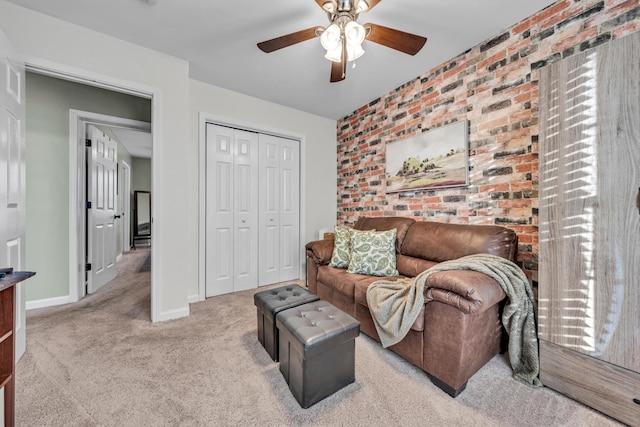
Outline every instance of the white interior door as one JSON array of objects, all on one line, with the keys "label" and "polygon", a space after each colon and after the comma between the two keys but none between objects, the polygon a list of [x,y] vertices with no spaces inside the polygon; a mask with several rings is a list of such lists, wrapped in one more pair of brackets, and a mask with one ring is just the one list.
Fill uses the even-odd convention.
[{"label": "white interior door", "polygon": [[259,269],[260,286],[266,285],[288,280],[294,280],[299,278],[299,262],[300,258],[299,229],[299,145],[298,141],[264,134],[260,134],[260,167],[259,192],[260,196]]},{"label": "white interior door", "polygon": [[[0,109],[0,267],[13,267],[15,271],[24,270],[24,248],[26,216],[25,211],[25,190],[24,87],[24,66],[16,60],[10,43],[4,33],[0,30]],[[15,290],[15,356],[17,361],[24,353],[26,346],[25,301],[25,283],[18,283]]]},{"label": "white interior door", "polygon": [[87,278],[87,293],[93,293],[116,276],[116,228],[114,223],[116,216],[116,179],[117,157],[117,144],[96,127],[89,125],[86,130],[92,143],[87,156],[87,241],[87,263],[91,265]]},{"label": "white interior door", "polygon": [[280,281],[295,280],[299,278],[300,252],[300,205],[299,188],[300,184],[299,173],[299,142],[288,139],[281,138],[280,197],[280,277]]},{"label": "white interior door", "polygon": [[206,148],[207,161],[206,190],[206,199],[207,203],[206,214],[206,297],[233,292],[233,255],[234,251],[233,226],[233,190],[233,129],[219,126],[207,125]]},{"label": "white interior door", "polygon": [[280,278],[280,181],[281,174],[280,167],[280,154],[281,150],[279,138],[269,135],[260,134],[260,164],[259,203],[260,207],[259,254],[259,285],[262,286],[279,282]]},{"label": "white interior door", "polygon": [[257,134],[208,123],[206,130],[206,201],[206,242],[205,246],[206,278],[206,297],[257,287],[258,266],[257,226],[258,210],[257,191],[258,141]]},{"label": "white interior door", "polygon": [[234,130],[235,149],[234,162],[235,175],[234,194],[234,291],[238,291],[256,288],[258,284],[258,155],[258,134],[251,132]]}]

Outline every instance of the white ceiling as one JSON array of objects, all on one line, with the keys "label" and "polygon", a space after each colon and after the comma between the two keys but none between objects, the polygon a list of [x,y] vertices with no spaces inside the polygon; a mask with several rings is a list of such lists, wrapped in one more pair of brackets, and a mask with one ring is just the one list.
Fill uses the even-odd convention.
[{"label": "white ceiling", "polygon": [[110,128],[117,140],[119,140],[127,150],[132,157],[145,158],[152,158],[152,140],[151,133],[147,132],[121,128]]},{"label": "white ceiling", "polygon": [[359,23],[371,22],[427,37],[427,45],[413,57],[367,41],[363,44],[366,54],[358,60],[356,69],[348,68],[346,81],[329,83],[330,65],[317,38],[268,54],[257,49],[256,43],[307,28],[328,25],[327,15],[313,0],[31,0],[8,0],[13,3],[131,42],[187,60],[190,64],[190,78],[332,119],[338,119],[496,34],[555,2],[551,0],[383,0],[371,11],[360,16]]}]

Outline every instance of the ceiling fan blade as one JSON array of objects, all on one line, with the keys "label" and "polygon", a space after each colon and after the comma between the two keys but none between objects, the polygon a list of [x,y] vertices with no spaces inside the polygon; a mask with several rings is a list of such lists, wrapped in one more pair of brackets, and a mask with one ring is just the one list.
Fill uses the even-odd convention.
[{"label": "ceiling fan blade", "polygon": [[269,40],[258,43],[257,45],[263,52],[268,53],[308,40],[318,36],[317,30],[323,27],[313,27]]},{"label": "ceiling fan blade", "polygon": [[347,63],[346,48],[346,38],[343,37],[342,39],[341,62],[332,62],[331,75],[330,81],[331,83],[340,81],[346,79],[346,67]]},{"label": "ceiling fan blade", "polygon": [[366,38],[368,40],[405,53],[410,55],[414,55],[419,52],[426,42],[428,40],[424,37],[394,29],[371,23],[364,24],[365,29],[366,27],[372,29]]},{"label": "ceiling fan blade", "polygon": [[335,62],[331,61],[331,71],[330,82],[332,83],[341,81],[346,78],[346,63],[343,61],[339,62]]}]

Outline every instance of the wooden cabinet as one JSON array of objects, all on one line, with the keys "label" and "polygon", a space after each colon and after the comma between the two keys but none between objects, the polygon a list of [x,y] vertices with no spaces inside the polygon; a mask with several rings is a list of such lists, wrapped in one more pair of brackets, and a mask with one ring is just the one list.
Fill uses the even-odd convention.
[{"label": "wooden cabinet", "polygon": [[15,285],[20,282],[34,275],[36,273],[28,272],[15,272],[0,278],[0,388],[4,388],[4,426],[13,426],[15,415],[15,380],[14,376],[15,368]]},{"label": "wooden cabinet", "polygon": [[640,32],[573,56],[546,67],[540,71],[540,135],[539,324],[541,380],[544,384],[628,424],[640,426],[640,285],[640,213],[637,203],[640,172]]}]

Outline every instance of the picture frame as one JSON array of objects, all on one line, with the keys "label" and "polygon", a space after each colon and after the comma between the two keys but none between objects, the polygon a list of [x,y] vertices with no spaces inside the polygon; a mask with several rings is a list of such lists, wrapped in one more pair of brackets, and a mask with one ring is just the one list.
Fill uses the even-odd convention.
[{"label": "picture frame", "polygon": [[390,193],[429,189],[464,187],[469,185],[468,120],[464,120],[434,129],[406,139],[387,143],[386,148],[386,192]]}]

